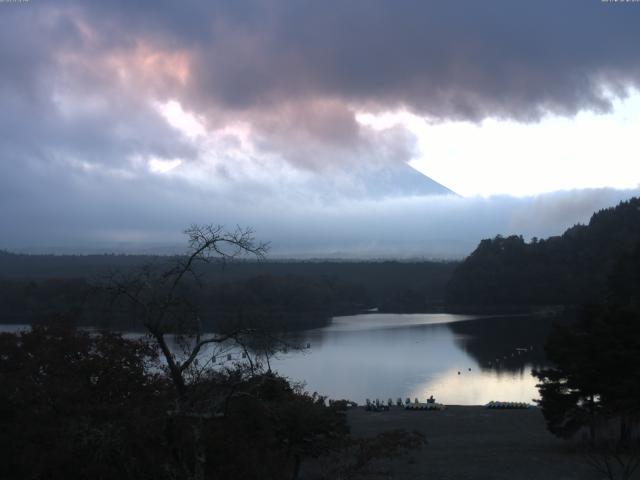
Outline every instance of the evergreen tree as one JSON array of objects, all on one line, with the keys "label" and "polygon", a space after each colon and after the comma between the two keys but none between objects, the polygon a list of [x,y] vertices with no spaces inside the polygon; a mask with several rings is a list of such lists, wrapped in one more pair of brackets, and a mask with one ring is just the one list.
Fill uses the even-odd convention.
[{"label": "evergreen tree", "polygon": [[563,437],[570,437],[582,428],[588,427],[593,441],[599,427],[610,426],[615,419],[619,420],[619,438],[624,441],[640,418],[640,301],[640,244],[634,252],[620,257],[609,281],[608,304],[601,306],[584,307],[576,324],[570,327],[557,327],[547,341],[546,352],[554,367],[534,373],[540,380],[541,406],[550,432]]}]

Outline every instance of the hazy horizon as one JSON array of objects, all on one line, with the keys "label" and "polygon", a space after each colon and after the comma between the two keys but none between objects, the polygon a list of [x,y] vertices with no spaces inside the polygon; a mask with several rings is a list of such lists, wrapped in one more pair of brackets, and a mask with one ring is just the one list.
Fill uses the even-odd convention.
[{"label": "hazy horizon", "polygon": [[[292,259],[380,260],[393,259],[459,260],[469,255],[481,240],[499,235],[521,235],[528,241],[533,237],[544,238],[561,234],[568,228],[576,224],[587,224],[592,214],[601,209],[615,206],[621,201],[640,195],[640,190],[625,191],[602,189],[556,193],[518,199],[511,197],[465,198],[451,196],[402,198],[384,205],[387,217],[393,223],[385,230],[379,232],[380,210],[370,208],[371,204],[355,202],[348,206],[356,210],[331,217],[324,212],[325,217],[320,224],[305,224],[305,232],[294,235],[301,217],[281,215],[275,226],[266,224],[253,217],[245,224],[253,227],[257,239],[271,243],[267,259],[281,260]],[[19,239],[13,244],[8,242],[0,248],[16,253],[39,254],[178,254],[184,252],[186,247],[185,239],[181,232],[186,226],[174,221],[175,231],[162,231],[153,239],[153,233],[138,238],[105,240],[98,236],[86,237],[75,244],[72,236],[67,236],[68,242],[55,244],[50,236],[32,244]],[[420,225],[414,224],[422,208],[430,208],[431,217]],[[395,238],[396,232],[412,230],[412,236],[405,239]],[[328,227],[331,231],[331,243],[319,238]],[[228,223],[227,227],[232,230],[236,224]],[[201,221],[206,223],[206,215],[201,215]],[[347,230],[345,223],[350,222],[351,230]],[[73,231],[81,239],[81,232]],[[155,226],[149,226],[152,233]]]}]

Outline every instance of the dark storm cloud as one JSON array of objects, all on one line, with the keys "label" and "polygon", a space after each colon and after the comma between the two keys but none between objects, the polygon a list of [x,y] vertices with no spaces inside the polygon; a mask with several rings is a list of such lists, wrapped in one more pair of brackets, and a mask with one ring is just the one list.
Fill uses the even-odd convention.
[{"label": "dark storm cloud", "polygon": [[[640,5],[603,3],[598,0],[515,2],[506,0],[472,1],[300,1],[250,0],[198,1],[78,2],[64,1],[1,5],[0,58],[3,70],[0,83],[4,91],[32,101],[41,116],[55,116],[57,105],[50,106],[52,91],[72,92],[82,103],[95,96],[112,106],[114,118],[146,117],[139,125],[153,125],[155,112],[148,112],[148,98],[164,101],[177,99],[188,109],[202,115],[210,129],[239,121],[248,123],[259,146],[297,165],[317,169],[320,165],[376,162],[376,136],[354,120],[355,111],[404,108],[437,121],[445,119],[481,119],[488,116],[533,120],[548,112],[570,115],[582,109],[608,110],[612,94],[621,96],[640,81],[639,39]],[[380,148],[392,152],[396,161],[410,160],[413,151],[411,135],[403,134],[389,144],[391,135],[381,135]],[[103,133],[97,116],[84,123],[83,143],[92,143]],[[143,131],[139,144],[148,145]],[[60,135],[60,142],[74,143]]]},{"label": "dark storm cloud", "polygon": [[481,118],[487,116],[505,116],[533,120],[548,111],[571,115],[582,108],[604,110],[610,106],[603,87],[618,95],[640,80],[637,46],[640,39],[640,6],[588,0],[514,2],[509,0],[469,1],[325,1],[321,2],[257,0],[253,1],[185,2],[98,2],[81,7],[86,20],[110,33],[113,42],[141,35],[192,51],[195,55],[193,79],[188,94],[194,102],[214,103],[236,111],[270,106],[281,101],[309,97],[339,98],[362,106],[389,108],[401,106],[437,118]]},{"label": "dark storm cloud", "polygon": [[395,163],[406,162],[417,155],[416,138],[404,128],[395,127],[377,131],[359,125],[350,109],[340,102],[318,100],[277,105],[267,112],[252,114],[252,124],[255,128],[257,148],[264,152],[279,154],[294,164],[318,170],[334,167],[343,167],[359,163],[374,169],[381,166]]},{"label": "dark storm cloud", "polygon": [[[125,84],[141,98],[178,99],[186,108],[202,115],[210,129],[240,121],[249,123],[260,147],[304,168],[380,161],[370,153],[378,148],[374,136],[354,120],[355,111],[404,108],[437,121],[445,119],[480,119],[490,116],[532,121],[549,112],[570,116],[583,109],[606,111],[613,96],[622,96],[640,81],[639,40],[640,5],[620,5],[591,0],[516,2],[505,0],[443,2],[439,1],[277,1],[273,0],[185,1],[144,1],[132,2],[32,2],[20,8],[4,7],[2,61],[8,73],[4,79],[18,89],[28,86],[37,98],[50,80],[72,83],[74,91],[113,91],[123,69],[131,79]],[[396,162],[411,159],[413,139],[407,133],[390,149],[388,134],[379,147],[394,152]],[[172,70],[184,70],[181,82],[171,77]],[[153,53],[162,56],[159,64],[148,64]],[[142,107],[133,103],[130,110]]]}]

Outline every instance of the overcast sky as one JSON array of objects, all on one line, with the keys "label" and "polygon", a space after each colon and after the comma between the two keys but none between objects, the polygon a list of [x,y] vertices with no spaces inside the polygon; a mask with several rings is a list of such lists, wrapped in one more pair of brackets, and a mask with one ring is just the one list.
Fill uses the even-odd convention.
[{"label": "overcast sky", "polygon": [[[640,2],[588,0],[382,1],[227,0],[71,1],[0,2],[0,248],[33,251],[134,251],[183,244],[180,231],[193,222],[253,226],[259,238],[272,241],[273,256],[417,257],[459,258],[469,253],[481,238],[514,233],[539,237],[557,234],[577,222],[587,222],[592,212],[639,194],[640,82]],[[408,165],[432,179],[421,179]]]}]

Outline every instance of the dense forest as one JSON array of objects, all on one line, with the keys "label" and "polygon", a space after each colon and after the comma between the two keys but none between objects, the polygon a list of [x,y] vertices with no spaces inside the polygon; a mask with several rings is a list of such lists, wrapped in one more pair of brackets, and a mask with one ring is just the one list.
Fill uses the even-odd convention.
[{"label": "dense forest", "polygon": [[632,251],[640,242],[640,198],[633,198],[614,207],[602,210],[594,214],[587,225],[576,225],[558,236],[526,242],[521,236],[498,237],[483,240],[472,254],[456,268],[447,286],[446,299],[448,304],[474,306],[495,305],[506,306],[543,305],[577,305],[589,302],[597,302],[605,300],[607,278],[620,258]]},{"label": "dense forest", "polygon": [[[401,262],[391,261],[369,262],[303,261],[241,261],[216,262],[198,267],[202,285],[186,284],[187,294],[200,311],[207,327],[215,327],[218,322],[260,317],[293,329],[323,324],[331,315],[353,313],[373,308],[383,311],[425,311],[443,307],[445,286],[456,264],[452,262]],[[77,318],[79,323],[116,327],[132,327],[134,323],[125,308],[117,308],[99,287],[115,272],[122,273],[133,272],[146,265],[153,265],[161,269],[177,258],[129,255],[97,255],[79,256],[21,255],[0,251],[0,323],[29,323],[43,315],[62,314],[67,318]]]}]

